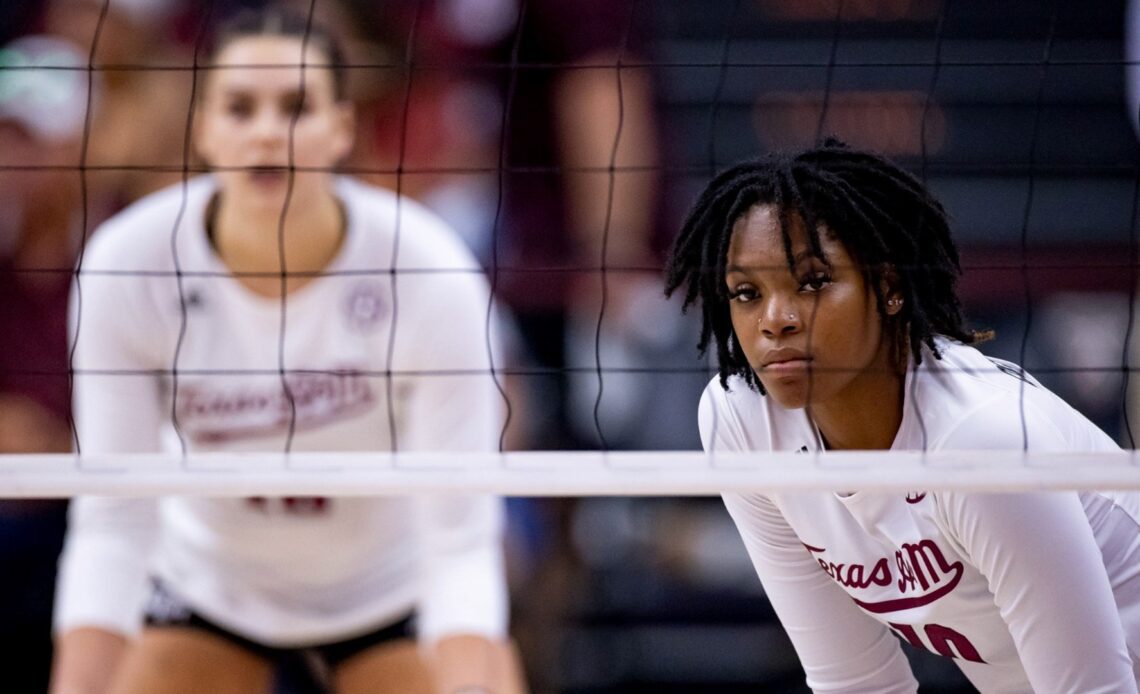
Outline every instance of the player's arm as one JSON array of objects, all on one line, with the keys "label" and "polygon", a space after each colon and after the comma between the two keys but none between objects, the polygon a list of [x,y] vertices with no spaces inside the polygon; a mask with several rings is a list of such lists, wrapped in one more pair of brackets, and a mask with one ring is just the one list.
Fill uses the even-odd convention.
[{"label": "player's arm", "polygon": [[1078,495],[1072,492],[1040,493],[943,494],[939,498],[948,521],[970,561],[985,576],[997,606],[1010,631],[1027,676],[1036,691],[1136,692],[1136,683],[1121,621],[1102,558]]},{"label": "player's arm", "polygon": [[823,572],[772,503],[760,495],[727,495],[725,502],[743,538],[766,594],[796,650],[810,687],[817,692],[870,691],[888,693],[915,692],[917,685],[897,640],[887,627],[861,612],[846,593]]},{"label": "player's arm", "polygon": [[[1071,492],[1049,493],[939,493],[940,512],[969,559],[986,578],[996,604],[1011,633],[1028,678],[1036,691],[1092,692],[1136,692],[1136,683],[1122,625],[1100,551],[1077,493]],[[960,425],[940,448],[977,450],[1022,447],[1020,416],[1012,423],[981,410]],[[1030,423],[1031,445],[1035,450],[1062,450],[1054,429]]]},{"label": "player's arm", "polygon": [[69,529],[64,552],[61,557],[55,607],[56,653],[53,661],[52,690],[54,694],[96,694],[107,691],[129,639],[137,630],[146,587],[146,549],[154,525],[153,502],[148,499],[119,499],[80,497],[73,500],[69,516]]},{"label": "player's arm", "polygon": [[[773,502],[759,494],[725,495],[725,503],[741,535],[767,596],[796,650],[810,687],[817,692],[873,691],[891,694],[916,691],[917,685],[897,640],[887,627],[860,611],[848,595],[823,572]],[[725,405],[719,384],[714,382],[702,397],[699,414],[699,425],[705,450],[746,450],[744,429]]]},{"label": "player's arm", "polygon": [[[507,694],[522,691],[521,674],[507,635],[508,599],[503,550],[504,511],[501,498],[489,495],[435,495],[417,500],[423,546],[424,589],[417,621],[422,642],[427,648],[439,691],[482,691]],[[431,320],[405,326],[413,335],[415,368],[431,372],[399,382],[410,393],[396,441],[400,451],[496,452],[503,425],[503,401],[492,377],[487,334],[488,291],[481,273],[465,272],[407,276],[399,294],[429,301]]]},{"label": "player's arm", "polygon": [[1077,493],[1072,492],[1049,493],[940,494],[948,521],[970,560],[986,578],[996,604],[1010,630],[1024,669],[1035,691],[1092,692],[1136,692],[1136,685],[1123,629],[1102,558]]},{"label": "player's arm", "polygon": [[128,641],[124,635],[96,627],[78,627],[62,633],[55,640],[50,691],[54,694],[97,694],[109,691],[116,668],[127,649]]},{"label": "player's arm", "polygon": [[[146,587],[147,564],[155,523],[153,500],[81,497],[72,500],[68,532],[60,562],[54,617],[56,645],[51,687],[53,694],[98,694],[107,690],[129,638],[138,629]],[[125,369],[146,369],[150,362],[131,327],[147,315],[134,297],[122,294],[130,283],[123,277],[83,277],[79,298],[73,293],[73,332],[76,342],[74,393],[75,418],[80,451],[85,455],[158,450],[161,406],[157,379],[152,375],[115,373]],[[77,333],[74,317],[79,316]]]},{"label": "player's arm", "polygon": [[[507,636],[508,597],[503,550],[503,509],[501,498],[487,495],[432,495],[418,500],[424,568],[424,589],[417,621],[421,640],[426,645],[439,692],[463,691],[466,686],[495,694],[508,694],[521,691],[521,675]],[[455,417],[480,420],[478,388],[453,383],[449,389],[451,403],[422,415],[451,420],[455,427],[468,427],[470,423],[451,419]]]},{"label": "player's arm", "polygon": [[467,688],[498,694],[511,694],[522,691],[521,674],[513,649],[507,637],[508,598],[502,548],[502,511],[499,499],[485,496],[435,496],[421,500],[425,571],[425,586],[417,623],[439,692],[463,691]]}]

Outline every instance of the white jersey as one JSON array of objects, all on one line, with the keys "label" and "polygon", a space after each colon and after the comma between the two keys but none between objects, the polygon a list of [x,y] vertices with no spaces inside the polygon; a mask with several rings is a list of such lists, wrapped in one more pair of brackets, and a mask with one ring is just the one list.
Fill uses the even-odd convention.
[{"label": "white jersey", "polygon": [[[255,296],[228,272],[206,236],[204,216],[217,184],[208,175],[146,197],[103,225],[88,246],[73,301],[77,320],[75,418],[82,453],[213,451],[381,451],[497,451],[503,407],[490,372],[487,283],[477,264],[452,231],[420,205],[345,177],[334,184],[348,221],[343,246],[324,274],[286,297],[284,317],[281,300]],[[88,625],[132,634],[140,626],[149,573],[203,616],[248,638],[274,646],[304,645],[347,638],[415,611],[421,639],[462,632],[498,637],[506,631],[507,597],[501,546],[502,508],[498,498],[475,496],[458,498],[215,499],[179,497],[154,500],[76,499],[57,592],[56,630]]]},{"label": "white jersey", "polygon": [[[1140,495],[1090,493],[943,493],[877,494],[858,492],[846,496],[830,493],[728,494],[724,497],[766,591],[805,668],[808,684],[817,691],[910,692],[917,687],[892,632],[921,648],[953,659],[982,692],[1136,692],[1140,639]],[[919,369],[907,373],[903,419],[891,450],[1022,449],[1024,423],[1030,451],[1113,451],[1118,446],[1079,413],[1010,364],[990,360],[971,347],[939,339],[940,361],[927,352]],[[803,409],[787,410],[733,378],[727,393],[715,379],[701,399],[699,422],[706,451],[819,451],[822,439]]]}]

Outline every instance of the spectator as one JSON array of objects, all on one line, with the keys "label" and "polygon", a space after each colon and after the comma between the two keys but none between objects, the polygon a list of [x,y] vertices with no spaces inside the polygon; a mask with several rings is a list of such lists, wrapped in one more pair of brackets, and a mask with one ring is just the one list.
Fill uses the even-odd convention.
[{"label": "spectator", "polygon": [[[357,164],[371,168],[387,180],[399,168],[402,188],[420,197],[458,225],[495,277],[496,295],[513,311],[521,337],[524,364],[533,372],[517,382],[515,416],[536,415],[512,441],[518,447],[549,449],[588,448],[611,444],[571,426],[566,329],[574,312],[585,313],[596,326],[601,297],[602,242],[606,241],[607,315],[620,314],[654,277],[624,270],[631,267],[654,267],[658,203],[657,142],[651,80],[643,66],[618,70],[618,62],[639,63],[645,37],[629,2],[533,0],[524,5],[516,0],[430,0],[426,2],[350,3],[365,20],[356,24],[385,28],[373,53],[394,68],[378,72],[387,88],[372,105],[371,131],[357,154]],[[395,78],[406,55],[413,63],[404,83]]]},{"label": "spectator", "polygon": [[[33,36],[16,40],[0,50],[0,208],[5,212],[0,218],[0,453],[62,453],[71,449],[67,325],[67,305],[71,271],[82,234],[79,176],[76,168],[87,105],[87,75],[81,68],[85,61],[79,48],[57,37]],[[4,684],[13,691],[30,692],[46,690],[51,653],[50,623],[55,567],[65,525],[66,502],[39,500],[0,500],[0,564],[20,568],[0,576],[1,612],[5,615],[0,631],[0,648],[7,658]]]},{"label": "spectator", "polygon": [[190,43],[201,31],[200,20],[190,22],[187,40],[179,40],[176,32],[181,0],[48,0],[44,5],[42,24],[47,32],[70,39],[83,50],[83,64],[91,63],[104,83],[99,109],[93,113],[86,148],[87,179],[92,201],[89,210],[92,222],[98,222],[141,196],[182,179],[184,166],[197,166],[184,147],[190,122],[193,74]]}]

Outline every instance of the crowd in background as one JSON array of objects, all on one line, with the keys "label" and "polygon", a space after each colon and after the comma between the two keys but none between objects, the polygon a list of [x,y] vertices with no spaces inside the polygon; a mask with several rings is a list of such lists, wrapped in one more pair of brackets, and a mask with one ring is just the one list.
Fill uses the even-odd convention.
[{"label": "crowd in background", "polygon": [[[963,240],[968,317],[999,334],[987,352],[1023,362],[1126,446],[1132,447],[1124,409],[1126,337],[1134,281],[1134,152],[1120,66],[1040,82],[1036,65],[994,79],[1016,83],[1015,116],[985,108],[960,84],[979,80],[961,64],[936,70],[828,69],[828,50],[841,60],[885,35],[898,35],[899,45],[883,40],[896,60],[955,61],[949,36],[964,35],[959,51],[1004,39],[1011,50],[1038,55],[1043,43],[1122,59],[1124,4],[1100,1],[1078,21],[1046,14],[1034,3],[1013,3],[987,17],[996,28],[1012,16],[1021,28],[976,30],[936,1],[851,3],[837,19],[832,3],[744,2],[702,11],[700,2],[513,0],[319,0],[314,18],[344,36],[352,65],[349,93],[358,108],[357,147],[343,169],[423,200],[454,225],[483,262],[510,321],[506,385],[513,415],[503,441],[507,449],[696,449],[695,406],[708,366],[694,354],[695,327],[661,296],[659,263],[696,182],[727,163],[829,132],[900,158],[944,197]],[[197,52],[210,22],[243,6],[242,0],[43,0],[0,8],[0,454],[74,450],[69,419],[67,312],[69,285],[83,242],[99,222],[146,194],[201,172],[188,142]],[[560,501],[511,500],[511,548],[517,634],[536,691],[728,691],[737,681],[715,682],[696,663],[725,655],[721,640],[738,635],[736,649],[757,652],[757,664],[721,667],[786,692],[799,677],[721,508],[698,501],[606,499]],[[65,501],[2,501],[0,505],[0,563],[21,569],[0,576],[0,654],[12,691],[41,691],[46,687],[54,565],[65,526]],[[958,686],[932,664],[929,682]],[[1066,96],[1067,79],[1093,85]],[[27,70],[34,65],[73,66],[76,70]],[[1004,208],[976,195],[1004,196]],[[650,628],[670,619],[676,630]]]}]

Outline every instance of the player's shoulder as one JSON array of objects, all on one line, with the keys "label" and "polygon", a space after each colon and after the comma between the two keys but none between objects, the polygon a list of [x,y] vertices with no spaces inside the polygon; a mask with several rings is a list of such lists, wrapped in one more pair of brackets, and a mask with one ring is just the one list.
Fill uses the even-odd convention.
[{"label": "player's shoulder", "polygon": [[714,376],[703,391],[698,408],[698,427],[706,450],[722,449],[731,450],[756,450],[769,448],[768,432],[772,415],[767,397],[750,387],[743,378],[734,375],[729,377],[723,385],[719,376]]},{"label": "player's shoulder", "polygon": [[699,409],[702,414],[706,413],[737,412],[742,409],[746,410],[757,405],[757,400],[762,397],[759,393],[751,389],[742,377],[734,375],[729,377],[723,383],[719,375],[714,375],[706,385],[701,395]]},{"label": "player's shoulder", "polygon": [[84,251],[84,265],[92,270],[106,265],[110,269],[130,270],[137,266],[149,270],[158,269],[172,263],[171,239],[177,227],[184,228],[195,223],[215,187],[212,176],[201,176],[159,190],[132,203],[97,227]]},{"label": "player's shoulder", "polygon": [[1036,450],[1099,450],[1114,447],[1110,439],[1085,417],[1016,364],[987,356],[977,349],[948,339],[938,341],[940,356],[925,372],[924,382],[914,389],[916,401],[911,405],[921,411],[935,448],[1003,449],[1029,447]]},{"label": "player's shoulder", "polygon": [[988,357],[975,347],[939,336],[935,341],[935,351],[923,346],[923,361],[907,376],[914,381],[908,384],[906,396],[914,399],[913,406],[938,413],[948,421],[982,406],[998,407],[1010,397],[1018,398],[1022,384],[1030,381],[1029,377],[1014,365]]},{"label": "player's shoulder", "polygon": [[1011,401],[1036,406],[1053,403],[1060,399],[1022,367],[1012,362],[985,354],[979,348],[939,336],[935,342],[938,349],[937,357],[924,348],[926,356],[918,371],[921,382],[918,387],[927,391],[930,398],[951,398],[964,407],[971,409],[981,402],[991,402],[995,408]]},{"label": "player's shoulder", "polygon": [[398,248],[400,265],[418,267],[451,267],[474,268],[478,264],[456,231],[438,215],[413,198],[344,175],[336,180],[337,193],[348,207],[350,215],[355,216],[364,226],[370,241],[390,248],[394,245]]}]

